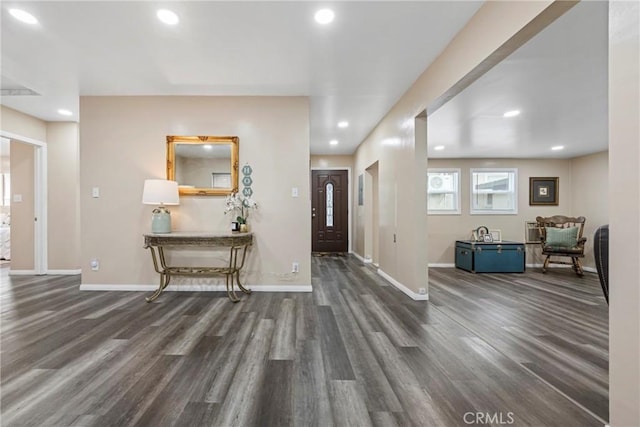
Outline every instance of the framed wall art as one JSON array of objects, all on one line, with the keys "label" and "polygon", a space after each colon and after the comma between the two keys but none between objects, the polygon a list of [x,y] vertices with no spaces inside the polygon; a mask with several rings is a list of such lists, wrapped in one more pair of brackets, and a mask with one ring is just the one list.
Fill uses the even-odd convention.
[{"label": "framed wall art", "polygon": [[558,200],[559,186],[559,177],[530,177],[530,184],[529,193],[530,197],[529,204],[532,206],[538,205],[555,206],[559,204]]}]

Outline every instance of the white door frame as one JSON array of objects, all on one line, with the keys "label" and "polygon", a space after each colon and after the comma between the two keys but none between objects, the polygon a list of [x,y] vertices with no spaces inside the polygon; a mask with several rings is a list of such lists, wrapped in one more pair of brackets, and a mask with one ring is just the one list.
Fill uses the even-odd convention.
[{"label": "white door frame", "polygon": [[48,254],[47,201],[47,146],[45,142],[31,138],[0,130],[0,136],[34,146],[34,250],[34,272],[38,275],[43,275],[47,273],[48,267]]}]

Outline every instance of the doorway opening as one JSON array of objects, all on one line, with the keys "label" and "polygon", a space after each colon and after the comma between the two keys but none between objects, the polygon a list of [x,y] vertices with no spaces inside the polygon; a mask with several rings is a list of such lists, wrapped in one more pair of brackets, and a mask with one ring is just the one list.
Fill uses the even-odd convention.
[{"label": "doorway opening", "polygon": [[323,170],[311,170],[312,214],[312,252],[323,253],[347,253],[349,249],[349,193],[348,170]]},{"label": "doorway opening", "polygon": [[[22,169],[24,173],[24,179],[11,179],[10,208],[9,212],[11,229],[11,256],[10,275],[43,275],[47,274],[48,265],[47,260],[47,148],[46,143],[30,138],[4,131],[0,131],[0,137],[10,140],[10,161],[13,165],[11,170]],[[20,164],[16,159],[19,154]]]},{"label": "doorway opening", "polygon": [[365,209],[365,237],[364,241],[365,249],[365,262],[370,262],[379,267],[379,194],[378,171],[378,163],[377,161],[365,169],[365,195],[364,199]]}]

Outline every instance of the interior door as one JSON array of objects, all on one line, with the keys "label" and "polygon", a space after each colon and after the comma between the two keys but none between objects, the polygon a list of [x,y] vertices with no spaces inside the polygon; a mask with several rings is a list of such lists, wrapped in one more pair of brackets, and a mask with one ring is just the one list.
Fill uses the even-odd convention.
[{"label": "interior door", "polygon": [[346,170],[312,170],[312,252],[348,252],[348,175]]}]

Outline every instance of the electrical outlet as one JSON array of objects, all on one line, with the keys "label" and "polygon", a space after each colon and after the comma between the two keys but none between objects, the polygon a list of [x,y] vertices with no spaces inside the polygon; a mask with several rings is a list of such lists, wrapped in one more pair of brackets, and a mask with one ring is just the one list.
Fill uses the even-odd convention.
[{"label": "electrical outlet", "polygon": [[425,295],[426,293],[426,288],[420,288],[419,287],[418,292],[420,295]]},{"label": "electrical outlet", "polygon": [[92,259],[90,263],[91,269],[93,271],[98,271],[99,269],[99,263],[98,259]]},{"label": "electrical outlet", "polygon": [[297,262],[293,262],[292,265],[292,273],[299,273],[299,263]]},{"label": "electrical outlet", "polygon": [[92,197],[95,198],[99,198],[100,196],[100,191],[99,187],[93,187],[92,190]]}]

